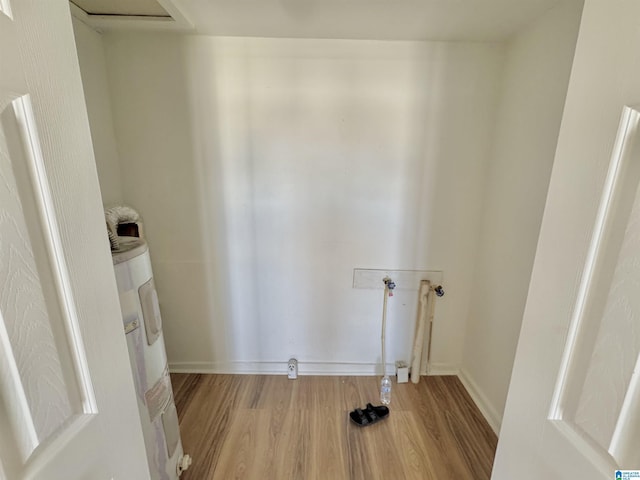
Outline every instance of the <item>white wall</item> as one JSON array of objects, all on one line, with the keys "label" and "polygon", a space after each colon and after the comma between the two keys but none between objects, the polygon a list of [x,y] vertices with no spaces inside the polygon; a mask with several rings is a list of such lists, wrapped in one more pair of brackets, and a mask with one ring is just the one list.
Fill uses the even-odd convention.
[{"label": "white wall", "polygon": [[[215,371],[283,371],[289,355],[299,356],[301,372],[374,372],[372,364],[378,360],[382,292],[351,289],[353,268],[444,269],[447,294],[438,304],[432,359],[439,367],[456,369],[460,363],[470,294],[485,175],[503,55],[501,45],[486,44],[220,38],[115,33],[104,36],[115,126],[122,166],[124,198],[144,215],[161,301],[169,360],[174,367]],[[408,358],[417,294],[398,292],[390,309],[388,359]]]},{"label": "white wall", "polygon": [[102,200],[105,205],[121,203],[123,196],[121,180],[121,173],[113,125],[104,49],[101,35],[74,17],[72,19],[78,57],[81,70],[85,100],[87,107],[97,170],[99,175]]},{"label": "white wall", "polygon": [[[621,0],[586,0],[549,189],[509,392],[493,476],[494,480],[517,479],[562,478],[568,470],[561,470],[568,461],[574,461],[571,471],[575,478],[606,478],[590,469],[589,462],[569,449],[556,448],[553,454],[548,453],[555,429],[549,427],[548,416],[569,326],[587,254],[623,105],[640,105],[640,30],[638,26],[640,3]],[[619,395],[619,391],[607,391],[604,396]]]},{"label": "white wall", "polygon": [[462,376],[496,431],[502,417],[538,236],[553,161],[579,25],[582,0],[561,3],[513,38],[508,44],[503,84],[492,156],[490,162],[474,285],[465,342]]}]

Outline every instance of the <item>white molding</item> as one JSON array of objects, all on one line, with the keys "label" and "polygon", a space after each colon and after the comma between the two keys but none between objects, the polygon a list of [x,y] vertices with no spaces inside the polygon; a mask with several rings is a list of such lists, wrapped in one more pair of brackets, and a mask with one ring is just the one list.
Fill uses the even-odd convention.
[{"label": "white molding", "polygon": [[180,4],[182,0],[157,0],[160,5],[169,13],[176,23],[176,27],[183,29],[194,30],[194,24],[188,17],[185,13],[182,6]]},{"label": "white molding", "polygon": [[[234,374],[287,374],[287,361],[253,361],[233,361],[229,362],[169,362],[169,368],[172,373]],[[380,365],[376,363],[322,362],[304,362],[299,360],[299,375],[347,375],[370,376],[382,375]],[[429,369],[428,376],[445,375],[458,375],[460,371],[459,365],[442,363],[443,364],[432,364]],[[395,374],[395,365],[388,363],[387,372]]]},{"label": "white molding", "polygon": [[622,181],[620,173],[624,162],[629,160],[640,126],[640,111],[636,108],[624,105],[599,206],[588,253],[583,270],[580,284],[570,323],[559,372],[555,387],[548,418],[552,420],[562,420],[568,404],[581,392],[571,391],[570,378],[579,370],[586,368],[583,358],[578,358],[577,351],[580,338],[586,327],[584,326],[588,303],[593,291],[593,287],[596,282],[597,268],[601,258],[607,232],[612,227],[614,214],[612,209],[620,193]]},{"label": "white molding", "polygon": [[620,467],[609,453],[596,442],[579,427],[573,423],[562,420],[549,419],[548,423],[571,445],[585,458],[589,459],[590,463],[604,476],[601,478],[610,478],[609,475]]},{"label": "white molding", "polygon": [[13,399],[5,400],[5,412],[0,413],[0,427],[8,430],[13,428],[14,436],[12,440],[23,459],[27,459],[38,445],[39,441],[26,393],[22,384],[19,370],[8,333],[0,311],[0,391],[13,392]]},{"label": "white molding", "polygon": [[496,435],[499,435],[501,425],[502,417],[483,393],[476,383],[471,378],[469,374],[464,369],[460,369],[458,376],[461,382],[484,417]]},{"label": "white molding", "polygon": [[66,263],[54,207],[53,197],[50,190],[42,151],[30,95],[26,95],[13,100],[13,108],[15,119],[23,141],[23,148],[33,192],[33,198],[41,226],[42,242],[49,259],[52,278],[56,290],[58,303],[70,356],[75,373],[83,414],[94,414],[98,412],[90,371],[83,342],[74,298],[72,293],[70,277]]},{"label": "white molding", "polygon": [[[287,375],[287,360],[279,362],[275,361],[265,362],[234,361],[228,362],[169,362],[169,369],[171,373],[233,374],[250,374]],[[382,375],[380,365],[376,363],[351,363],[329,362],[305,362],[299,360],[299,375],[316,375],[339,376],[345,375],[366,376],[378,376]],[[387,372],[395,372],[394,364],[387,364]]]},{"label": "white molding", "polygon": [[58,435],[53,435],[46,440],[46,448],[43,450],[43,444],[40,445],[41,449],[35,451],[34,455],[30,458],[24,469],[22,478],[34,478],[46,468],[48,464],[55,462],[56,458],[60,456],[65,448],[76,437],[84,430],[88,429],[97,417],[97,413],[88,415],[78,415],[74,416],[65,424],[65,428],[60,431]]},{"label": "white molding", "polygon": [[440,363],[430,363],[427,370],[427,376],[440,376],[459,375],[460,370],[460,366],[458,364]]},{"label": "white molding", "polygon": [[70,2],[69,5],[72,16],[79,20],[91,28],[101,33],[108,30],[128,29],[132,30],[161,31],[190,32],[195,30],[194,26],[185,13],[182,8],[178,6],[176,0],[157,0],[160,5],[172,16],[170,17],[119,16],[107,15],[96,15],[88,14],[83,10]]},{"label": "white molding", "polygon": [[9,0],[0,0],[0,13],[6,15],[9,19],[13,20],[13,17],[11,7]]}]

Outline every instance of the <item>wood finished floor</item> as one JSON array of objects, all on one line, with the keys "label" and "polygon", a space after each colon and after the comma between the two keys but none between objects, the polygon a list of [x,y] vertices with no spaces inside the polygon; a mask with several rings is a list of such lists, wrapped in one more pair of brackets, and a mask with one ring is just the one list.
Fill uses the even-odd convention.
[{"label": "wood finished floor", "polygon": [[394,383],[389,418],[369,427],[358,427],[349,420],[348,412],[369,402],[379,404],[379,377],[329,377],[303,376],[294,381],[282,376],[171,374],[184,448],[193,458],[193,466],[183,475],[182,480],[244,479],[251,480],[322,480],[361,479],[400,480],[404,479],[449,480],[484,480],[490,478],[497,439],[456,376],[423,377],[418,385]]}]

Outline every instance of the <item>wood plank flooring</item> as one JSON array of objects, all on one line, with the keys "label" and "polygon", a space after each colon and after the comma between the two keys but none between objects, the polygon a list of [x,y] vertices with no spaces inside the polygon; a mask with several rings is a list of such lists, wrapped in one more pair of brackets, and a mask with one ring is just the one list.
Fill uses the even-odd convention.
[{"label": "wood plank flooring", "polygon": [[410,383],[393,385],[389,418],[369,427],[360,427],[349,421],[348,412],[369,402],[379,405],[379,377],[331,377],[303,376],[291,381],[285,376],[171,374],[184,448],[193,458],[193,466],[183,475],[182,480],[229,480],[233,479],[260,480],[369,480],[373,479],[388,480],[486,480],[490,478],[497,439],[456,376],[423,377],[418,385]]}]

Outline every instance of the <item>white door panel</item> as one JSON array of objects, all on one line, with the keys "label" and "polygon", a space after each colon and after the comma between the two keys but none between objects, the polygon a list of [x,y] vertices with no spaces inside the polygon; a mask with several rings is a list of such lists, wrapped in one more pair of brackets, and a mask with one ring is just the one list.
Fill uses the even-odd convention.
[{"label": "white door panel", "polygon": [[[542,318],[523,327],[519,350],[534,375],[523,376],[514,368],[509,404],[505,413],[506,433],[502,431],[493,477],[498,480],[514,474],[518,468],[507,452],[515,448],[508,443],[521,436],[518,455],[530,459],[536,455],[535,467],[524,463],[519,478],[576,478],[594,480],[611,480],[616,470],[640,468],[640,429],[638,422],[640,399],[638,372],[640,348],[640,177],[640,111],[624,106],[594,227],[590,233],[591,244],[585,258],[578,286],[572,295],[573,303],[566,312],[570,316],[563,353],[557,357],[548,354],[557,348],[557,336],[545,338],[554,326]],[[545,376],[557,377],[554,391],[549,396],[538,386],[547,383]],[[539,312],[547,307],[543,301],[530,309]],[[532,406],[526,414],[521,407],[526,404]],[[520,410],[516,417],[510,410]],[[547,299],[554,295],[548,290]],[[538,292],[536,298],[545,298]]]},{"label": "white door panel", "polygon": [[0,243],[0,312],[3,322],[0,333],[3,350],[0,363],[4,410],[13,435],[15,450],[12,459],[32,469],[47,450],[38,446],[50,444],[53,438],[66,438],[66,432],[88,425],[91,416],[97,412],[83,345],[74,308],[75,303],[70,291],[68,276],[45,174],[29,97],[23,96],[8,104],[0,114]]},{"label": "white door panel", "polygon": [[573,478],[599,480],[618,478],[615,471],[640,469],[640,297],[640,181],[639,114],[635,106],[640,99],[639,29],[640,3],[623,0],[585,0],[549,190],[493,472],[493,480],[519,479],[526,480]]},{"label": "white door panel", "polygon": [[610,478],[613,470],[636,464],[628,450],[628,445],[637,445],[640,438],[634,438],[633,430],[626,428],[634,411],[622,407],[627,397],[627,405],[632,405],[634,396],[633,374],[640,351],[640,304],[638,294],[640,283],[640,196],[637,189],[640,184],[640,151],[638,147],[640,132],[640,111],[625,106],[622,116],[595,226],[578,293],[549,417],[551,425],[549,441],[543,451],[550,455],[554,452],[567,453],[572,447],[583,453],[584,459],[581,463],[589,464],[605,478]]},{"label": "white door panel", "polygon": [[[521,359],[535,375],[524,376],[515,369],[512,384],[514,392],[505,416],[507,438],[519,435],[513,427],[519,421],[525,429],[537,428],[530,435],[529,453],[519,455],[526,457],[539,456],[539,466],[524,468],[522,478],[539,478],[543,474],[549,478],[612,479],[616,470],[639,468],[640,457],[640,429],[638,425],[639,390],[638,373],[640,346],[640,187],[640,111],[624,106],[594,227],[590,233],[591,242],[580,273],[578,286],[572,294],[573,304],[566,312],[571,314],[562,355],[555,358],[557,335],[550,336],[546,342],[541,334],[558,329],[555,323],[562,319],[564,312],[553,312],[553,318],[538,317],[538,322],[529,322],[523,328],[521,343]],[[508,460],[505,452],[512,448],[504,441],[499,447],[494,474],[495,479],[502,479],[506,472],[513,474],[515,461]],[[550,311],[538,286],[532,285],[532,291],[536,291],[537,304],[530,307],[531,311]],[[553,375],[557,377],[555,388],[550,396],[538,386],[550,383],[544,378]],[[524,404],[535,405],[536,401],[542,402],[518,420],[510,410],[521,410]],[[546,401],[548,406],[545,413],[539,411]],[[546,299],[555,297],[549,290]],[[546,265],[549,271],[560,270]]]},{"label": "white door panel", "polygon": [[115,285],[102,213],[67,1],[0,0],[0,475],[7,479],[149,479]]}]

